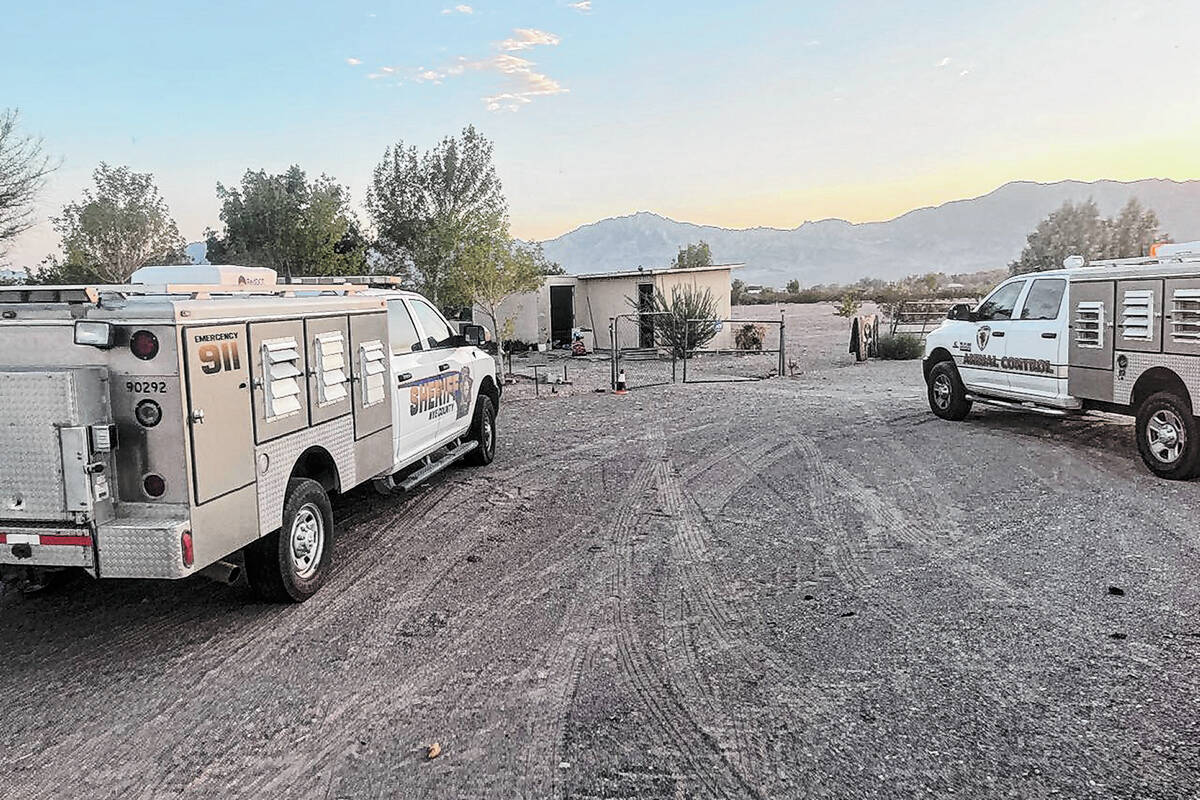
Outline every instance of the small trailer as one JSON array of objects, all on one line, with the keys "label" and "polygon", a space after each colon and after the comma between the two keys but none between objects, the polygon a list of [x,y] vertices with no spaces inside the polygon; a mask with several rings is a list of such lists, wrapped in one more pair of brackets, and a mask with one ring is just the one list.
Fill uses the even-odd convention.
[{"label": "small trailer", "polygon": [[941,326],[927,335],[924,368],[931,411],[951,421],[964,419],[975,402],[1062,416],[1095,410],[1135,416],[1136,444],[1146,467],[1163,478],[1186,479],[1200,475],[1200,425],[1195,417],[1200,396],[1200,243],[1158,245],[1149,258],[1086,262],[1078,255],[1067,259],[1062,270],[1017,275],[1003,282],[976,307],[955,306]]},{"label": "small trailer", "polygon": [[264,599],[304,601],[324,583],[331,565],[333,522],[329,496],[373,480],[383,490],[412,488],[461,458],[485,465],[494,455],[500,390],[493,359],[480,349],[486,334],[478,325],[456,332],[429,302],[416,293],[346,284],[280,285],[273,270],[227,266],[143,267],[125,286],[7,287],[0,290],[0,569],[27,571],[76,567],[97,578],[184,578],[205,569],[232,575],[226,557],[242,550],[249,583]]}]

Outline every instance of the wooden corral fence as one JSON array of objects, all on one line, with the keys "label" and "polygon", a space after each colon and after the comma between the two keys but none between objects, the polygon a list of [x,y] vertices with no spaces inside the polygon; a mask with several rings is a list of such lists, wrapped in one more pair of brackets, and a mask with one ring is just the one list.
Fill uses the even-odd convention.
[{"label": "wooden corral fence", "polygon": [[977,301],[973,298],[960,298],[947,300],[919,300],[903,301],[897,304],[893,313],[890,325],[890,333],[894,335],[905,334],[917,336],[923,341],[928,333],[938,327],[946,317],[950,309],[956,304],[967,303],[974,306]]}]

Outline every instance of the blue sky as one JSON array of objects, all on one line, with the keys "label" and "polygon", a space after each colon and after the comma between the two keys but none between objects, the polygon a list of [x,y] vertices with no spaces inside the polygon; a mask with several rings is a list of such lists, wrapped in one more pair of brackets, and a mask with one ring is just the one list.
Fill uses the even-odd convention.
[{"label": "blue sky", "polygon": [[[919,2],[760,2],[569,0],[444,2],[25,3],[4,12],[9,41],[0,53],[0,106],[19,106],[26,131],[42,136],[48,151],[63,160],[41,204],[43,220],[80,192],[99,160],[153,172],[187,238],[217,223],[216,182],[235,183],[246,168],[280,171],[292,163],[335,176],[360,203],[373,163],[397,139],[423,147],[472,123],[493,140],[516,235],[544,239],[596,218],[646,209],[687,220],[731,226],[794,226],[813,218],[881,219],[923,205],[979,194],[1011,179],[1200,177],[1200,65],[1185,35],[1200,28],[1200,4],[1178,0],[1011,0],[1005,3]],[[54,248],[55,238],[45,222],[19,240],[11,255],[19,263],[33,263]]]}]

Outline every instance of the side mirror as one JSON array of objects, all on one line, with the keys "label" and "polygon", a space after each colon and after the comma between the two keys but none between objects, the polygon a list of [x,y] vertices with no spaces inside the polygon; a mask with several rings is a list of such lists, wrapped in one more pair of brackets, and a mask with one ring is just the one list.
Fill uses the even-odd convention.
[{"label": "side mirror", "polygon": [[468,346],[481,346],[486,340],[486,329],[480,325],[469,324],[462,327],[462,335],[463,339]]},{"label": "side mirror", "polygon": [[959,303],[951,307],[947,315],[947,319],[954,320],[959,320],[972,321],[973,313],[971,306],[966,303]]}]

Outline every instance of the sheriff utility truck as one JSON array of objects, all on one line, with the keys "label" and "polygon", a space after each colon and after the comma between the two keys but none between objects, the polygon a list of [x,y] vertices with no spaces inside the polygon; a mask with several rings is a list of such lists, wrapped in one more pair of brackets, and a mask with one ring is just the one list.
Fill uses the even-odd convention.
[{"label": "sheriff utility truck", "polygon": [[383,490],[410,489],[461,458],[483,466],[493,459],[500,388],[492,358],[480,349],[487,332],[475,325],[456,331],[426,299],[415,293],[350,284],[309,286],[278,283],[273,270],[227,266],[144,267],[124,286],[8,287],[0,290],[0,570],[78,567],[98,578],[184,578],[207,568],[231,576],[228,556],[242,550],[249,584],[265,599],[303,601],[316,592],[329,573],[334,542],[330,495],[373,480]]},{"label": "sheriff utility truck", "polygon": [[924,367],[930,409],[941,418],[962,421],[976,402],[1063,416],[1097,410],[1135,416],[1136,445],[1148,469],[1163,478],[1186,479],[1200,474],[1200,431],[1194,405],[1200,401],[1200,241],[1186,244],[1156,246],[1149,258],[1086,262],[1079,255],[1066,259],[1063,269],[1016,276],[1003,282],[976,307],[954,306],[943,324],[927,337]]}]

